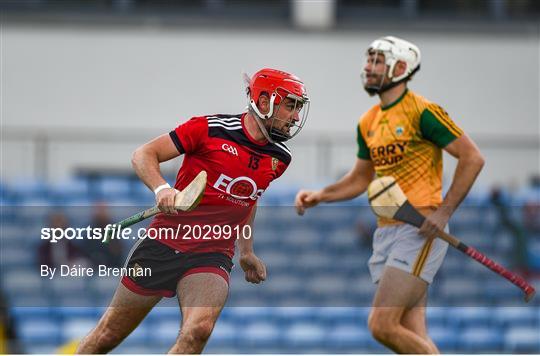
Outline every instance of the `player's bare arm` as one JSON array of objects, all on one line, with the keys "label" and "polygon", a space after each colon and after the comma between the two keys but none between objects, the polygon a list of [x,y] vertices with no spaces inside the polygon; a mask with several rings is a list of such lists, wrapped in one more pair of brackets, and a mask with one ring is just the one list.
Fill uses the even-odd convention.
[{"label": "player's bare arm", "polygon": [[[167,161],[180,155],[176,147],[168,134],[164,134],[148,142],[136,149],[132,157],[132,165],[137,175],[151,190],[155,192],[157,188],[167,184],[160,171],[159,163]],[[174,204],[174,200],[176,192],[174,188],[159,189],[156,195],[156,202],[161,211],[168,214],[175,214]]]},{"label": "player's bare arm", "polygon": [[303,215],[306,209],[313,207],[322,202],[330,202],[353,199],[366,191],[367,187],[373,178],[374,174],[374,169],[371,161],[358,158],[355,164],[349,172],[337,182],[318,191],[310,191],[302,190],[298,192],[295,201],[295,206],[298,214]]},{"label": "player's bare arm", "polygon": [[[253,235],[243,237],[238,240],[238,246],[240,254],[239,262],[245,273],[245,278],[247,282],[258,284],[266,279],[266,266],[255,254],[253,248]],[[253,228],[253,223],[256,213],[257,206],[255,206],[249,221],[249,225]]]},{"label": "player's bare arm", "polygon": [[432,238],[436,237],[437,229],[444,229],[451,216],[465,197],[469,191],[481,170],[484,164],[484,159],[478,148],[472,140],[465,134],[463,134],[445,147],[444,150],[446,151],[458,160],[453,179],[449,190],[444,199],[442,204],[434,213],[427,217],[419,232],[428,238]]}]

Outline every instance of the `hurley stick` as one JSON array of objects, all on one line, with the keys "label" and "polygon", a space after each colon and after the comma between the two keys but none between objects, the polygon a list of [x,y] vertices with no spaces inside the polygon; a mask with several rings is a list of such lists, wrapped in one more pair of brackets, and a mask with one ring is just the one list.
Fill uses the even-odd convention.
[{"label": "hurley stick", "polygon": [[[371,182],[368,188],[368,196],[372,209],[377,216],[387,218],[398,220],[420,228],[425,221],[425,217],[418,212],[409,202],[407,198],[393,177],[386,176],[377,179]],[[452,246],[511,282],[522,290],[525,294],[525,302],[531,301],[535,294],[535,289],[526,281],[522,278],[489,258],[474,248],[466,245],[457,238],[439,229],[438,233],[438,237],[447,242]]]},{"label": "hurley stick", "polygon": [[[206,171],[201,171],[184,189],[176,194],[174,205],[176,210],[188,212],[196,208],[203,196],[205,190],[207,179],[207,175]],[[114,229],[108,230],[102,242],[104,243],[108,243],[113,233],[121,229],[135,224],[155,215],[160,212],[158,206],[154,206],[154,207],[147,209],[125,219],[113,225]]]}]

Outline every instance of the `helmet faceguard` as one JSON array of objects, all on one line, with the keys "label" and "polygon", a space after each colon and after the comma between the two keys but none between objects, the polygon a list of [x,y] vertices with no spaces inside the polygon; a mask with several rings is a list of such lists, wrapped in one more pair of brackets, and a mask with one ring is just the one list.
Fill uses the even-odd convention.
[{"label": "helmet faceguard", "polygon": [[[247,93],[249,101],[249,108],[253,113],[258,124],[266,138],[271,142],[282,142],[290,139],[298,134],[306,122],[309,109],[309,101],[304,84],[299,78],[293,75],[282,71],[267,68],[261,70],[254,74],[252,78],[246,77],[247,86]],[[266,95],[269,99],[269,111],[263,115],[258,106],[259,99],[262,95]],[[276,116],[282,105],[286,105],[288,109],[291,109],[292,114],[290,119],[282,119]]]},{"label": "helmet faceguard", "polygon": [[[376,40],[371,43],[366,52],[366,61],[373,57],[377,60],[378,55],[382,53],[386,65],[386,69],[382,76],[380,83],[376,85],[367,85],[367,74],[365,70],[362,74],[365,90],[371,95],[379,94],[403,82],[407,81],[420,69],[421,55],[419,48],[415,45],[407,41],[391,36],[387,36]],[[406,68],[404,73],[398,76],[393,75],[395,66],[400,61],[406,64]],[[390,83],[384,84],[386,77],[390,78]]]}]

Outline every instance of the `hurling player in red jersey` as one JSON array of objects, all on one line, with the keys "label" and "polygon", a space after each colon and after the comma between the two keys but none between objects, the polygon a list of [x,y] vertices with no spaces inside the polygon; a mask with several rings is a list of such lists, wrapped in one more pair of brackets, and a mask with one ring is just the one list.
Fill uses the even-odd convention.
[{"label": "hurling player in red jersey", "polygon": [[[247,90],[249,103],[247,112],[236,115],[211,115],[191,118],[169,133],[160,136],[140,147],[133,153],[132,164],[139,177],[155,194],[157,204],[162,212],[155,217],[148,230],[147,238],[137,241],[130,252],[125,266],[128,270],[149,269],[151,274],[123,276],[110,305],[96,327],[80,343],[77,352],[86,354],[109,352],[131,333],[162,298],[177,296],[182,314],[182,323],[178,337],[169,352],[186,354],[202,352],[228,296],[229,279],[236,240],[238,241],[239,261],[248,282],[259,283],[266,279],[266,266],[254,253],[251,226],[256,210],[256,202],[272,181],[283,174],[291,160],[290,152],[283,142],[295,136],[303,126],[307,118],[309,102],[303,82],[294,75],[274,69],[262,69],[250,78]],[[176,189],[181,191],[202,169],[208,173],[207,185],[203,198],[197,208],[190,212],[176,212],[173,207]],[[159,164],[181,155],[185,156],[174,187],[170,187],[160,173]]]}]

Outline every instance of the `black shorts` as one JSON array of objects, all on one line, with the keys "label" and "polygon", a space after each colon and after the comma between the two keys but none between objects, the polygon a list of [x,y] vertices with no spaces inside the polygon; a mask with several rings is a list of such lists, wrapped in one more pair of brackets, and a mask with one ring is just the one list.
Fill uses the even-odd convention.
[{"label": "black shorts", "polygon": [[219,275],[229,282],[229,277],[233,264],[230,257],[221,253],[182,253],[152,239],[142,239],[135,244],[129,254],[125,265],[127,273],[122,279],[122,284],[135,293],[148,296],[153,295],[158,295],[166,297],[175,297],[178,281],[182,278],[194,273],[213,273]]}]

